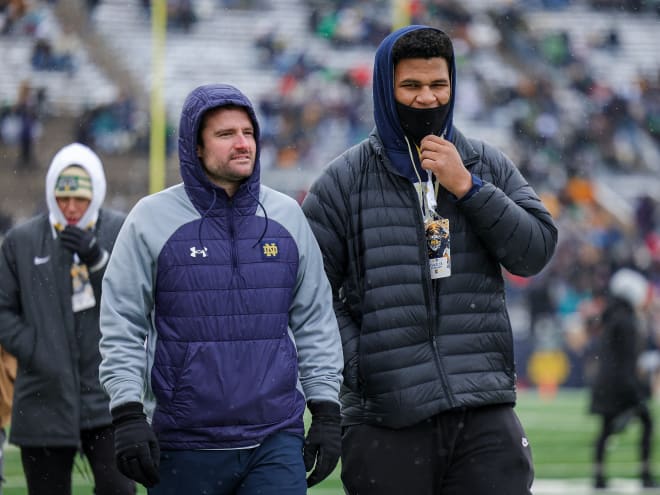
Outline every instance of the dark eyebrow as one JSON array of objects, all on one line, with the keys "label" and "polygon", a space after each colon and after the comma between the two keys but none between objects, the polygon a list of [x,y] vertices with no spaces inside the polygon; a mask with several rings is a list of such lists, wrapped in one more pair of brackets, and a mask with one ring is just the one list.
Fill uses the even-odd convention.
[{"label": "dark eyebrow", "polygon": [[[399,84],[410,83],[414,83],[421,84],[421,80],[412,78],[408,78],[399,82]],[[447,78],[440,78],[432,80],[430,84],[445,83],[449,83],[449,79]]]}]

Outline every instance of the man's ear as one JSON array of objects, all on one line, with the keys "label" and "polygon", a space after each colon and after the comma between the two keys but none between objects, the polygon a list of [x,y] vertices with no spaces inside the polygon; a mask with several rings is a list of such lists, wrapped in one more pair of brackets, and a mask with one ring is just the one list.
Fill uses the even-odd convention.
[{"label": "man's ear", "polygon": [[196,147],[196,153],[198,158],[201,158],[202,156],[202,149],[201,145],[198,144]]}]

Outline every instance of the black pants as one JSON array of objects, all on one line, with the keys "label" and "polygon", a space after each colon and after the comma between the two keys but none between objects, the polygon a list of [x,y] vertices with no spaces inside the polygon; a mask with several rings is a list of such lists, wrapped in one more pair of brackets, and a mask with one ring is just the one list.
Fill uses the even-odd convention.
[{"label": "black pants", "polygon": [[[642,472],[648,468],[648,464],[650,460],[652,435],[653,431],[653,421],[647,405],[643,402],[632,411],[631,415],[636,416],[640,419],[642,426],[642,431],[639,444],[640,452],[640,460],[643,466]],[[607,439],[621,428],[616,426],[616,422],[619,420],[619,416],[603,416],[601,429],[595,443],[594,459],[598,470],[602,473],[606,449]]]},{"label": "black pants", "polygon": [[[71,495],[71,477],[74,460],[77,450],[73,447],[21,447],[21,459],[27,483],[28,495]],[[114,454],[114,438],[112,426],[97,429],[81,431],[81,442],[82,450],[89,461],[94,477],[94,495],[135,495],[135,483],[122,475],[117,469]]]},{"label": "black pants", "polygon": [[406,493],[421,495],[530,495],[533,478],[533,467],[530,447],[522,427],[511,405],[500,405],[471,409],[464,409],[443,413],[411,427],[396,430],[370,425],[358,425],[345,427],[342,439],[342,481],[347,495],[398,495]]}]

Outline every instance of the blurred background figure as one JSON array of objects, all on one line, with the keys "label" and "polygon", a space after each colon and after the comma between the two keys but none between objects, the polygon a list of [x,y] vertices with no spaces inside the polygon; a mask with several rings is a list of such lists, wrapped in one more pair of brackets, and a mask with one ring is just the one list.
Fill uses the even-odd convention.
[{"label": "blurred background figure", "polygon": [[134,495],[135,484],[119,472],[114,463],[114,434],[111,424],[108,399],[98,380],[99,350],[99,306],[102,278],[117,234],[126,215],[103,206],[106,192],[106,179],[102,162],[93,150],[76,142],[62,148],[52,159],[45,181],[45,194],[48,210],[16,224],[5,234],[0,251],[0,344],[18,359],[9,441],[18,447],[29,495],[71,495],[73,465],[78,454],[88,459],[94,479],[94,493],[98,495]]},{"label": "blurred background figure", "polygon": [[611,435],[621,432],[633,417],[638,417],[642,425],[640,444],[641,471],[640,476],[643,487],[648,488],[658,486],[651,473],[651,456],[653,420],[647,403],[652,394],[650,375],[640,373],[639,360],[646,341],[638,314],[647,308],[651,300],[652,289],[646,278],[638,272],[627,268],[622,268],[615,272],[609,283],[609,292],[606,304],[601,317],[601,332],[599,346],[596,354],[598,365],[592,388],[591,412],[601,416],[602,424],[600,432],[595,442],[594,461],[594,488],[601,489],[608,487],[604,470],[605,452],[608,439]]},{"label": "blurred background figure", "polygon": [[19,87],[17,100],[14,109],[14,114],[19,124],[18,129],[18,140],[20,151],[17,163],[17,169],[23,171],[30,170],[36,167],[34,150],[35,140],[38,136],[40,132],[38,94],[31,86],[29,80],[23,80]]}]

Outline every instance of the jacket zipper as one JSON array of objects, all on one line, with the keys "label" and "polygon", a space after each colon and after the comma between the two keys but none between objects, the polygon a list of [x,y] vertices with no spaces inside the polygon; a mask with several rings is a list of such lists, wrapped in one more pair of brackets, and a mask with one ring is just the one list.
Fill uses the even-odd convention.
[{"label": "jacket zipper", "polygon": [[234,213],[233,198],[230,198],[229,203],[229,215],[230,219],[229,224],[229,228],[231,248],[232,273],[236,274],[238,267],[238,262],[237,255],[235,234]]},{"label": "jacket zipper", "polygon": [[[433,284],[430,275],[430,270],[428,262],[428,257],[425,244],[426,240],[425,231],[423,237],[424,242],[421,247],[421,254],[422,258],[425,262],[423,268],[423,277],[425,288],[425,299],[428,322],[428,336],[433,349],[434,360],[437,368],[441,383],[450,406],[455,407],[455,401],[449,385],[449,382],[441,362],[441,355],[434,329],[436,322],[437,314],[434,302],[434,293]],[[423,221],[422,223],[422,229],[424,229]]]}]

